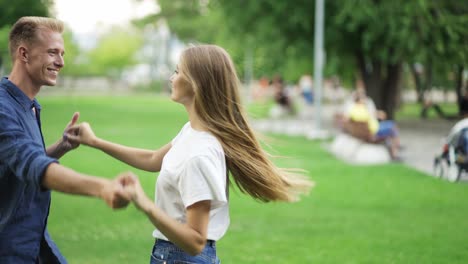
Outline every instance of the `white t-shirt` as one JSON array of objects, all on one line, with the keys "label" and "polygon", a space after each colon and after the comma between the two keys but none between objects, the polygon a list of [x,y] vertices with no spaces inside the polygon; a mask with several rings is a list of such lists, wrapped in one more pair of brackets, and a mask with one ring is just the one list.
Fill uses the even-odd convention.
[{"label": "white t-shirt", "polygon": [[[186,208],[194,203],[205,200],[211,200],[211,205],[208,228],[207,239],[218,241],[226,232],[230,223],[228,202],[225,155],[222,147],[219,141],[210,133],[201,131],[197,131],[192,128],[189,121],[184,126],[179,133],[172,141],[172,146],[163,159],[161,170],[156,182],[156,187],[155,204],[172,218],[182,223],[186,223]],[[153,231],[153,237],[168,240],[158,229]]]},{"label": "white t-shirt", "polygon": [[[352,95],[351,97],[347,99],[344,103],[342,112],[345,117],[349,117],[349,112],[350,114],[352,107],[353,109],[354,104],[356,104],[355,100]],[[374,101],[369,97],[367,97],[365,101],[366,106],[371,116],[376,118],[377,116],[377,110]]]}]

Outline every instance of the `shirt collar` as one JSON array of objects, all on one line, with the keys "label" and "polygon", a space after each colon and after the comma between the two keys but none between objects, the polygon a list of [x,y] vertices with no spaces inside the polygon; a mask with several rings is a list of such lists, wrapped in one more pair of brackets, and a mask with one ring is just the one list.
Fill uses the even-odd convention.
[{"label": "shirt collar", "polygon": [[22,106],[25,111],[29,110],[33,107],[34,107],[39,110],[41,110],[41,106],[40,105],[36,99],[30,100],[28,96],[25,94],[13,83],[6,77],[3,77],[0,82],[1,85],[5,87],[8,93]]}]

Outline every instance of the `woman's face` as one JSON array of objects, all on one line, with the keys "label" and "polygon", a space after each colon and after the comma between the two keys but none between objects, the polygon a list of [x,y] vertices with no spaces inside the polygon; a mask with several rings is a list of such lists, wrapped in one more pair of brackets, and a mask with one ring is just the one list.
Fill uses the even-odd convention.
[{"label": "woman's face", "polygon": [[171,99],[176,102],[186,105],[192,102],[193,102],[194,97],[194,93],[193,89],[187,80],[186,81],[179,72],[178,66],[176,66],[176,69],[173,74],[170,78],[170,82],[172,87],[171,94]]}]

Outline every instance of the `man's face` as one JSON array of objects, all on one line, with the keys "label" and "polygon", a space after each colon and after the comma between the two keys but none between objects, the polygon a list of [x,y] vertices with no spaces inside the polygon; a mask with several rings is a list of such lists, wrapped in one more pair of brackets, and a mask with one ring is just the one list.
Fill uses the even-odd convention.
[{"label": "man's face", "polygon": [[47,29],[37,31],[38,36],[36,41],[30,45],[27,46],[28,53],[28,57],[26,65],[26,69],[33,84],[39,88],[43,85],[54,86],[56,83],[59,71],[64,65],[64,42],[61,34]]}]

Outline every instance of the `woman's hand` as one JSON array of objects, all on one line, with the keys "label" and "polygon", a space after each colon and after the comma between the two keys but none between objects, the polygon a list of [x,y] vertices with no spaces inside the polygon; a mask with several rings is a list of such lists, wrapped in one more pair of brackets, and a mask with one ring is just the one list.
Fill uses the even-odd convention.
[{"label": "woman's hand", "polygon": [[138,209],[146,213],[148,213],[154,206],[153,201],[148,198],[143,189],[139,181],[137,176],[133,174],[126,174],[124,175],[120,175],[117,179],[124,188],[124,190]]},{"label": "woman's hand", "polygon": [[69,141],[76,144],[82,144],[93,147],[97,139],[89,123],[85,122],[83,122],[83,123],[69,127],[65,132],[64,137],[66,137],[68,141]]}]

